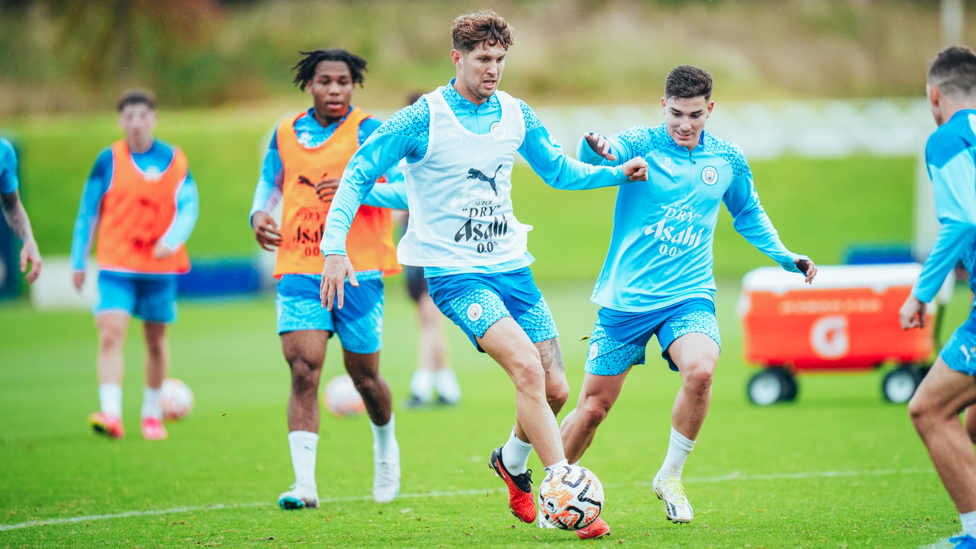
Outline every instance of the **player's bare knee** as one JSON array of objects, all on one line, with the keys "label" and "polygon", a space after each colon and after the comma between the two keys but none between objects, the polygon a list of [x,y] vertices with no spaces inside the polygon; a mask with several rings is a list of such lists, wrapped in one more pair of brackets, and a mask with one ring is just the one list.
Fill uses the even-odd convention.
[{"label": "player's bare knee", "polygon": [[536,356],[536,360],[532,360],[530,356],[510,366],[511,376],[517,389],[537,394],[545,393],[545,374],[540,361]]},{"label": "player's bare knee", "polygon": [[378,372],[366,371],[349,374],[353,381],[355,387],[360,394],[372,394],[378,385],[379,381],[379,377]]},{"label": "player's bare knee", "polygon": [[688,369],[684,377],[684,384],[688,390],[698,393],[704,393],[708,391],[712,385],[714,369],[714,365],[710,365],[705,362],[701,362]]},{"label": "player's bare knee", "polygon": [[604,421],[608,414],[610,408],[604,400],[597,397],[591,397],[586,400],[581,407],[577,409],[584,430],[591,430],[596,428]]},{"label": "player's bare knee", "polygon": [[567,383],[564,381],[560,384],[550,383],[547,387],[547,400],[554,414],[558,414],[565,405],[569,397],[569,388]]},{"label": "player's bare knee", "polygon": [[102,352],[109,352],[121,349],[124,343],[125,335],[125,331],[113,326],[99,326],[99,344]]}]

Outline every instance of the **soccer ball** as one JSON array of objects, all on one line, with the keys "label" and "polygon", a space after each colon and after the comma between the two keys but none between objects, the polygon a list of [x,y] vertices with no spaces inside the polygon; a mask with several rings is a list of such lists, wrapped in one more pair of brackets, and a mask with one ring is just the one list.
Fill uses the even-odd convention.
[{"label": "soccer ball", "polygon": [[328,382],[323,393],[323,401],[326,408],[335,416],[352,416],[357,415],[365,411],[365,404],[361,396],[355,387],[353,381],[349,375],[341,375],[335,377]]},{"label": "soccer ball", "polygon": [[544,520],[557,528],[567,530],[578,530],[588,526],[600,516],[604,502],[604,490],[599,480],[589,469],[576,465],[566,465],[551,470],[541,483],[539,490],[539,504]]},{"label": "soccer ball", "polygon": [[173,421],[181,419],[190,413],[195,403],[194,397],[192,392],[186,384],[179,380],[171,378],[164,380],[161,389],[160,404],[163,411],[163,415],[164,419]]}]

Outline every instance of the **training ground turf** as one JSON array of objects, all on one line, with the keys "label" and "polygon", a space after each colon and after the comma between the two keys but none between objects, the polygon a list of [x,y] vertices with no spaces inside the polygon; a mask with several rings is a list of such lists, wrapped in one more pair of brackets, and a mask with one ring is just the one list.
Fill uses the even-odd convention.
[{"label": "training ground turf", "polygon": [[[140,332],[132,329],[126,351],[125,441],[111,441],[90,433],[85,416],[97,408],[94,324],[86,313],[37,314],[21,303],[0,306],[0,546],[297,546],[310,543],[328,547],[538,547],[581,544],[571,533],[541,530],[517,522],[508,512],[505,486],[487,470],[489,451],[505,442],[514,417],[513,391],[500,369],[465,343],[460,331],[450,326],[451,354],[465,394],[461,407],[410,411],[403,407],[416,350],[415,323],[399,277],[387,285],[388,303],[382,369],[393,390],[403,473],[401,496],[392,504],[376,505],[369,496],[372,481],[371,438],[367,417],[322,419],[317,475],[322,509],[288,512],[277,509],[276,496],[293,481],[286,437],[287,370],[274,331],[273,302],[268,298],[215,304],[181,303],[180,319],[171,332],[172,376],[186,381],[196,394],[197,407],[186,421],[169,425],[169,440],[145,442],[137,430],[142,381]],[[637,367],[583,463],[598,474],[607,491],[606,517],[614,535],[586,546],[729,547],[920,547],[959,532],[956,515],[908,419],[905,406],[883,403],[879,389],[881,374],[803,378],[797,403],[758,409],[746,401],[744,386],[753,370],[743,365],[734,305],[738,289],[732,281],[720,284],[718,309],[724,344],[710,414],[685,471],[687,491],[697,513],[692,525],[670,524],[648,484],[666,452],[670,408],[680,380],[656,357],[656,342],[649,345],[649,365]],[[549,283],[542,286],[559,326],[573,395],[566,411],[572,410],[580,386],[586,345],[578,340],[591,329],[596,308],[588,302],[588,283]],[[966,314],[968,291],[959,289],[947,322],[955,327]],[[338,347],[332,347],[323,380],[340,373]],[[530,462],[539,483],[543,469],[534,454]]]}]

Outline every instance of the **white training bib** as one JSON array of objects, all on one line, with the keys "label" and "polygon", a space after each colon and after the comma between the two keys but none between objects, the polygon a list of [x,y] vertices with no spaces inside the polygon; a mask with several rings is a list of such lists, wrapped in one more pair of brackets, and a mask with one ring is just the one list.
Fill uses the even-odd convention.
[{"label": "white training bib", "polygon": [[430,112],[430,125],[427,152],[423,159],[415,163],[406,163],[404,171],[410,216],[407,229],[398,246],[398,261],[406,266],[459,267],[494,265],[520,257],[527,251],[527,233],[532,227],[520,224],[514,215],[511,199],[511,179],[514,156],[523,141],[525,133],[524,118],[517,100],[502,91],[496,92],[502,111],[501,119],[484,135],[473,134],[461,125],[443,97],[441,87],[425,96]]}]

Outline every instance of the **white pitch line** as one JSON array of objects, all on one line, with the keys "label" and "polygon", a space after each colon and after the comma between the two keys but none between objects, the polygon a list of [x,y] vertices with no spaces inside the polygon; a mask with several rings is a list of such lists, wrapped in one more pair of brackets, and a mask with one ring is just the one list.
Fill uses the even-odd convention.
[{"label": "white pitch line", "polygon": [[[730,474],[710,477],[688,477],[683,480],[687,483],[712,483],[733,481],[806,479],[817,478],[833,478],[935,473],[933,469],[887,469],[870,471],[833,471],[745,475],[735,472]],[[267,502],[253,502],[236,504],[216,504],[204,506],[182,507],[143,511],[129,511],[120,513],[93,515],[78,517],[45,519],[6,525],[0,525],[0,531],[14,530],[39,526],[66,524],[109,519],[217,510],[268,506],[274,504]],[[400,494],[398,499],[452,497],[471,495],[489,494],[497,490],[487,489],[474,490],[436,491],[429,492]],[[367,501],[373,496],[363,495],[319,499],[321,503],[332,503],[350,501]],[[636,482],[605,484],[606,487],[643,486],[651,485],[650,481],[634,481]]]}]

